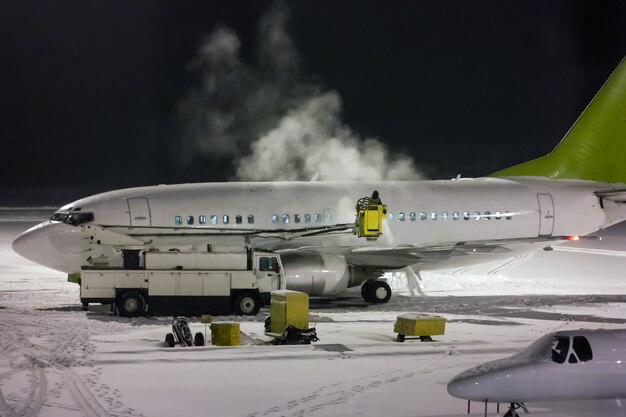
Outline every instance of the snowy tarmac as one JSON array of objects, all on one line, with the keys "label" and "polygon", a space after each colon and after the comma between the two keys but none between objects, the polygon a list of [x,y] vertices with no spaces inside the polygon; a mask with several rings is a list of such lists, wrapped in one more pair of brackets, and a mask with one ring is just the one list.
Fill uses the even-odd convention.
[{"label": "snowy tarmac", "polygon": [[[511,355],[545,333],[566,329],[593,328],[623,328],[626,324],[626,258],[616,252],[591,255],[569,251],[520,256],[507,262],[508,270],[498,265],[425,273],[420,284],[425,296],[412,297],[399,278],[390,279],[396,293],[386,305],[366,305],[355,292],[339,300],[311,300],[311,323],[315,324],[320,341],[308,346],[268,346],[262,327],[267,308],[254,318],[218,317],[213,320],[241,320],[243,347],[221,347],[165,348],[164,335],[172,329],[168,317],[128,319],[113,316],[105,306],[91,306],[90,311],[81,311],[78,286],[66,282],[66,275],[39,266],[19,257],[10,249],[13,238],[36,221],[36,210],[24,210],[19,213],[0,211],[0,416],[177,416],[467,416],[467,402],[448,396],[445,385],[454,375],[479,363]],[[392,326],[397,315],[408,312],[431,313],[447,317],[446,334],[429,343],[412,340],[397,344]],[[626,411],[619,401],[529,403],[529,410],[533,416],[624,416]],[[507,407],[488,404],[488,416],[503,415]],[[472,403],[471,415],[484,415],[484,404]],[[204,331],[204,325],[191,318],[191,331]],[[617,241],[605,240],[605,249]]]}]

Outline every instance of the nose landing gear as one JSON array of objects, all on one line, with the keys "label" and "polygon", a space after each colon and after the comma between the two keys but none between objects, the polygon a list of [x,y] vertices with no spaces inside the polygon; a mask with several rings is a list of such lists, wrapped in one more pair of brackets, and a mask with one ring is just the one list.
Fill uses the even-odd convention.
[{"label": "nose landing gear", "polygon": [[503,417],[519,417],[519,414],[515,411],[518,409],[523,409],[526,414],[528,414],[528,410],[526,406],[522,403],[510,403],[510,405],[509,410],[505,413]]}]

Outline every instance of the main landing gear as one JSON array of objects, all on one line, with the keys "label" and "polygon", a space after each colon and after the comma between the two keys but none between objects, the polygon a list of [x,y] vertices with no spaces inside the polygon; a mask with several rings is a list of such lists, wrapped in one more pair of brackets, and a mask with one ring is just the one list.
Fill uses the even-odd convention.
[{"label": "main landing gear", "polygon": [[387,303],[391,296],[392,292],[390,287],[385,281],[377,280],[368,280],[362,285],[361,289],[361,293],[362,297],[366,302],[373,303]]}]

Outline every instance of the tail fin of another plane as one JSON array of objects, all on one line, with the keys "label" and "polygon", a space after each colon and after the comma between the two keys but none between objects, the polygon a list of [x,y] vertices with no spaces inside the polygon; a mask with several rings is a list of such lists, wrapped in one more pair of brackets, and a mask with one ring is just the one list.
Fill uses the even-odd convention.
[{"label": "tail fin of another plane", "polygon": [[498,177],[523,176],[543,176],[558,179],[580,179],[607,182],[626,183],[626,59],[625,57],[616,69],[554,150],[547,155],[491,174]]}]

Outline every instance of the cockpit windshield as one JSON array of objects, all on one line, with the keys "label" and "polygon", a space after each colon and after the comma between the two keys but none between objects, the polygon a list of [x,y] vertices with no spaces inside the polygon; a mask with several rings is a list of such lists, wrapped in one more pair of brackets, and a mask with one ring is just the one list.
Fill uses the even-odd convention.
[{"label": "cockpit windshield", "polygon": [[94,221],[94,214],[90,212],[58,212],[54,213],[50,220],[64,223],[69,225],[76,226],[85,223]]}]

